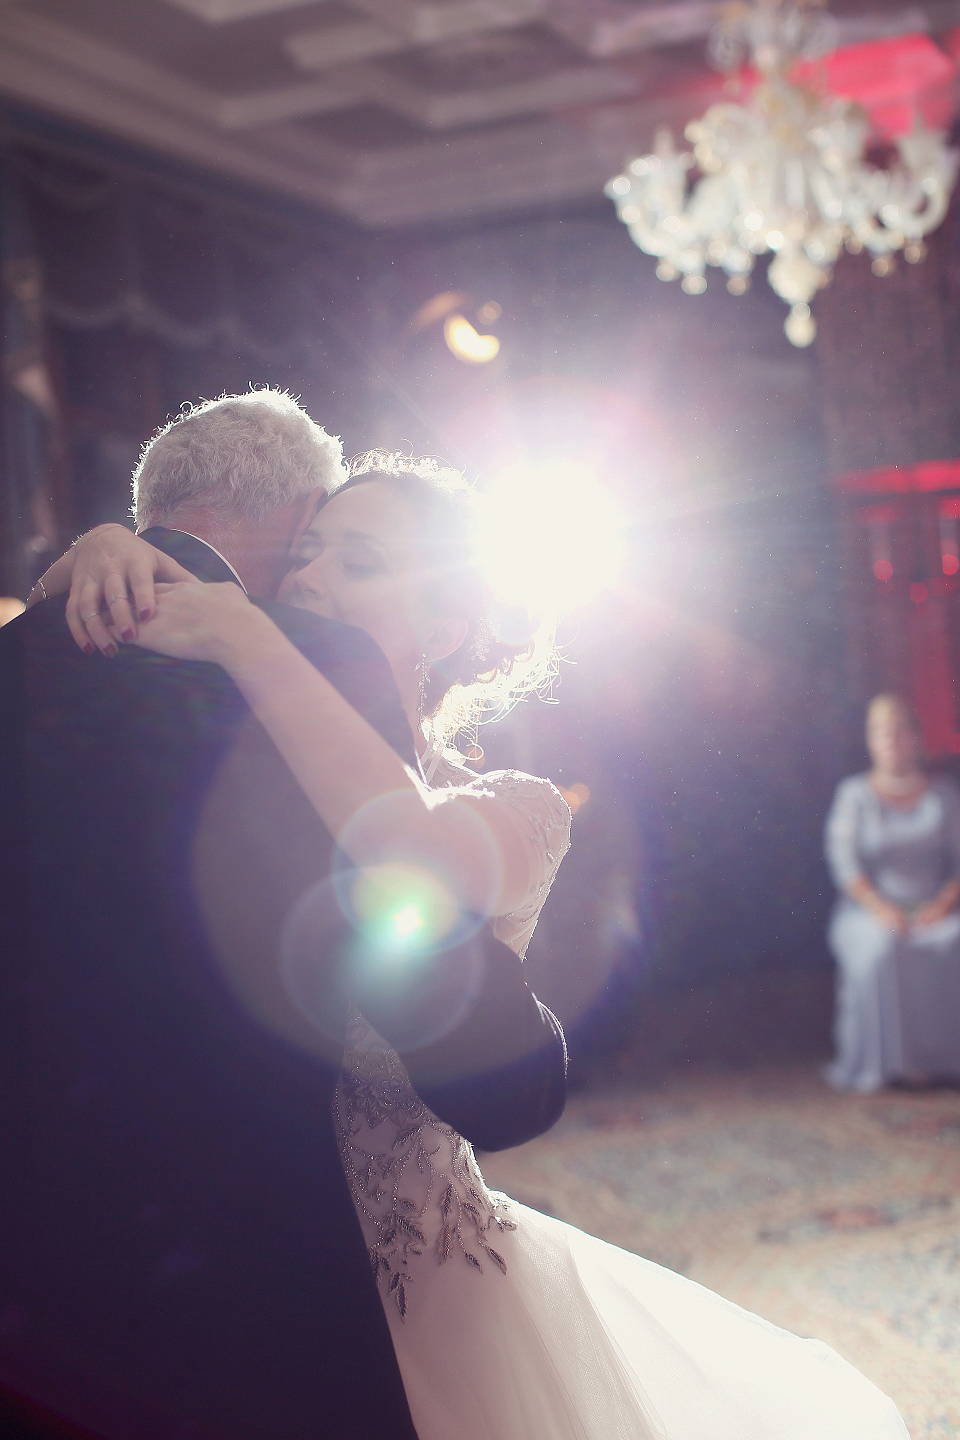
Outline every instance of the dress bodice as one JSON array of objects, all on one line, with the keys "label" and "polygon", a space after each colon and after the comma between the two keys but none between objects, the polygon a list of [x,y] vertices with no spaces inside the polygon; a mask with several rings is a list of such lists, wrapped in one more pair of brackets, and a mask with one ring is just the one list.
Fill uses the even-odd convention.
[{"label": "dress bodice", "polygon": [[915,805],[907,808],[885,802],[872,787],[866,773],[845,779],[838,787],[826,826],[826,853],[837,888],[844,890],[858,877],[864,877],[885,897],[899,906],[914,907],[933,897],[948,878],[960,875],[960,795],[948,780],[934,779]]},{"label": "dress bodice", "polygon": [[[495,1241],[499,1233],[515,1227],[510,1200],[486,1188],[470,1144],[428,1109],[413,1088],[399,1055],[359,1014],[350,1027],[333,1109],[341,1157],[379,1285],[405,1315],[420,1264],[460,1260],[481,1274],[489,1268],[506,1268]],[[529,887],[520,907],[492,922],[495,935],[523,957],[559,864],[569,845],[570,810],[551,782],[512,770],[479,777],[445,754],[433,757],[432,787],[455,787],[493,794],[511,807],[524,840],[529,866]]]}]

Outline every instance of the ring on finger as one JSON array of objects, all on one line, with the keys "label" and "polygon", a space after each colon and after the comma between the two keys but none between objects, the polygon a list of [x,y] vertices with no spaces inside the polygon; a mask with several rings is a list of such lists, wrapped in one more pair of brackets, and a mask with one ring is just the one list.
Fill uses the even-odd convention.
[{"label": "ring on finger", "polygon": [[118,601],[123,600],[127,598],[125,594],[121,595],[116,595],[112,597],[106,597],[108,604],[112,604]]},{"label": "ring on finger", "polygon": [[100,612],[96,611],[88,615],[82,616],[79,618],[85,623],[91,619],[99,616]]}]

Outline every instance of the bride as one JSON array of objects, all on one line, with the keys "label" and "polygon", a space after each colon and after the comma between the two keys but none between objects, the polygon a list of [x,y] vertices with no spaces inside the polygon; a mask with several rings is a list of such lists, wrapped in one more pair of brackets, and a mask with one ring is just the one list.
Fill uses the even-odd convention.
[{"label": "bride", "polygon": [[[416,1429],[422,1440],[892,1440],[908,1435],[893,1402],[824,1344],[787,1333],[679,1275],[488,1190],[469,1144],[429,1112],[412,1088],[398,1056],[357,1014],[350,1030],[335,1105],[341,1156],[380,1291]],[[235,584],[161,584],[143,604],[145,542],[111,527],[109,546],[93,531],[43,578],[47,593],[74,585],[68,613],[77,643],[114,650],[100,622],[88,634],[80,617],[99,612],[114,636],[177,658],[217,662],[231,675],[321,817],[356,866],[397,859],[439,873],[458,906],[490,916],[497,935],[523,956],[569,840],[570,810],[551,783],[510,770],[476,777],[448,742],[484,708],[502,712],[517,693],[535,686],[551,662],[546,632],[507,644],[470,540],[478,498],[464,481],[431,463],[375,452],[354,462],[350,479],[329,497],[296,547],[277,599],[365,629],[389,661],[419,747],[425,785],[389,749]],[[131,623],[126,597],[117,623],[116,556],[122,552],[122,571],[148,620]]]}]

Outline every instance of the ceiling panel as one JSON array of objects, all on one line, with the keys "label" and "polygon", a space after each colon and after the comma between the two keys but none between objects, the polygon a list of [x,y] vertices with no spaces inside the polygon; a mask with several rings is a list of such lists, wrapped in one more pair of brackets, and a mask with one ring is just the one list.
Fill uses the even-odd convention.
[{"label": "ceiling panel", "polygon": [[279,14],[286,11],[313,7],[314,0],[169,0],[177,7],[210,23],[220,24],[260,15]]},{"label": "ceiling panel", "polygon": [[429,46],[408,49],[404,54],[383,60],[382,70],[424,90],[436,93],[452,93],[508,86],[545,77],[584,64],[583,52],[541,25],[528,25],[517,29],[479,32],[449,38]]},{"label": "ceiling panel", "polygon": [[[395,224],[600,194],[603,183],[632,154],[648,146],[659,120],[681,128],[721,83],[705,69],[704,40],[723,0],[312,0],[0,0],[0,93],[112,135],[324,205],[368,224]],[[897,0],[834,0],[844,42],[914,29],[938,33],[960,24],[960,0],[932,0],[920,6]]]}]

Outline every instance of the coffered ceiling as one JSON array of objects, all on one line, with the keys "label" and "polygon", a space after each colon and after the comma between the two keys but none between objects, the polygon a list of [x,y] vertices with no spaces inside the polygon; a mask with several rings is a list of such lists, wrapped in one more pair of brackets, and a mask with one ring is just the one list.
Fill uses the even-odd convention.
[{"label": "coffered ceiling", "polygon": [[[629,154],[649,145],[656,123],[680,125],[721,93],[722,79],[705,68],[704,40],[723,0],[359,0],[0,0],[0,92],[60,117],[328,208],[373,227],[457,217],[595,196]],[[905,8],[902,0],[846,0],[839,13],[841,43],[919,30],[937,33],[960,23],[960,0],[935,0]]]}]

